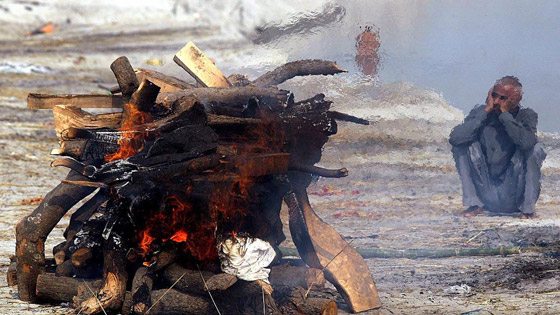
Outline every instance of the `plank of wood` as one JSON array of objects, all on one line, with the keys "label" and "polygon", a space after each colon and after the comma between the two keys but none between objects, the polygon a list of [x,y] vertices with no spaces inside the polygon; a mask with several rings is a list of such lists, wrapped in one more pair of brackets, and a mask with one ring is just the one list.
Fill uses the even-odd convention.
[{"label": "plank of wood", "polygon": [[175,55],[173,60],[181,67],[197,80],[198,83],[204,87],[229,87],[231,84],[224,75],[204,53],[191,42],[189,42]]},{"label": "plank of wood", "polygon": [[72,127],[80,129],[95,129],[104,128],[119,129],[122,119],[122,113],[118,113],[92,114],[84,111],[79,108],[70,106],[62,106],[58,105],[52,107],[53,111],[56,133],[59,138],[65,129],[66,130]]},{"label": "plank of wood", "polygon": [[123,96],[119,95],[88,94],[78,95],[80,94],[66,94],[56,95],[29,93],[27,100],[27,109],[50,109],[57,105],[74,106],[80,108],[122,108],[125,102]]},{"label": "plank of wood", "polygon": [[174,92],[176,91],[195,88],[194,86],[175,77],[166,75],[162,73],[152,70],[139,68],[135,71],[139,82],[141,82],[145,79],[149,80],[156,85],[160,87],[160,93],[169,92]]}]

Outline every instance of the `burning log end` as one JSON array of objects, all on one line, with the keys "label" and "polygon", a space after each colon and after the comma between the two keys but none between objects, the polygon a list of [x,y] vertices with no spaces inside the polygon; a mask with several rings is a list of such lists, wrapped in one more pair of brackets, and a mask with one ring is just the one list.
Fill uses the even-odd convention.
[{"label": "burning log end", "polygon": [[139,110],[144,111],[149,111],[150,107],[154,104],[161,88],[150,81],[146,79],[144,79],[139,86],[137,91],[134,92],[131,97],[131,103],[135,105]]},{"label": "burning log end", "polygon": [[347,168],[335,169],[327,169],[311,165],[306,165],[296,161],[290,160],[289,170],[298,171],[320,176],[322,177],[339,178],[348,176],[348,172]]}]

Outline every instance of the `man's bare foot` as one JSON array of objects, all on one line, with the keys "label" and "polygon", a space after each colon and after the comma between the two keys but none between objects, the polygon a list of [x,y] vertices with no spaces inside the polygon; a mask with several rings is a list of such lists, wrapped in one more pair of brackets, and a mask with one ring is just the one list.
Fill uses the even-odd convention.
[{"label": "man's bare foot", "polygon": [[537,219],[540,217],[534,213],[530,213],[532,214],[523,214],[521,215],[521,219],[525,220],[530,219]]},{"label": "man's bare foot", "polygon": [[472,206],[463,211],[458,213],[457,215],[463,217],[468,218],[476,216],[485,216],[485,214],[482,207],[477,206]]}]

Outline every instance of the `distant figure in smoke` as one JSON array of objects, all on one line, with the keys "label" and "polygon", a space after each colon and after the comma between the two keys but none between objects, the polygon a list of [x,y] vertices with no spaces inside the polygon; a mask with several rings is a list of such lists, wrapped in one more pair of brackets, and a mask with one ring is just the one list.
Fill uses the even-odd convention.
[{"label": "distant figure in smoke", "polygon": [[538,116],[533,110],[519,106],[522,96],[522,86],[518,78],[510,75],[497,80],[488,93],[485,105],[478,105],[473,108],[463,123],[453,128],[449,139],[462,185],[464,205],[469,207],[459,214],[467,218],[488,213],[501,214],[521,212],[521,218],[535,218],[535,207],[540,191],[540,169],[546,156],[542,144],[537,142],[536,132]]},{"label": "distant figure in smoke", "polygon": [[378,66],[380,59],[378,55],[378,50],[380,46],[379,35],[379,31],[372,31],[371,26],[366,26],[364,31],[356,37],[356,43],[357,53],[355,59],[358,66],[362,72],[366,75],[371,76],[375,76],[378,70]]}]

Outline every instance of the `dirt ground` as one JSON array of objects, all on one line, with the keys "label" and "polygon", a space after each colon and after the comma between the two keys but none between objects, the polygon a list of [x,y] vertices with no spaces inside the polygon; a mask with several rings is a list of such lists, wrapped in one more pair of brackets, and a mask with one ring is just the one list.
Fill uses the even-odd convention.
[{"label": "dirt ground", "polygon": [[[453,214],[462,209],[460,187],[446,138],[430,137],[427,133],[450,126],[428,125],[424,122],[407,121],[405,127],[416,132],[416,138],[398,137],[390,127],[399,122],[380,122],[369,127],[340,123],[339,134],[333,137],[325,149],[321,167],[347,167],[351,175],[342,179],[318,179],[308,190],[312,204],[319,215],[336,229],[356,247],[397,249],[492,248],[519,246],[522,253],[508,256],[462,257],[429,259],[375,258],[366,259],[377,285],[383,306],[366,314],[560,314],[560,216],[557,210],[560,196],[556,182],[560,177],[560,170],[554,166],[559,156],[560,141],[553,135],[540,135],[549,155],[543,171],[542,194],[537,206],[539,218],[528,222],[516,217],[479,217],[468,219],[457,217]],[[100,86],[110,86],[114,84],[109,68],[110,62],[120,55],[128,55],[134,65],[153,56],[166,56],[181,48],[185,39],[177,34],[188,30],[168,30],[164,41],[158,31],[130,31],[126,34],[95,32],[85,37],[84,33],[3,41],[0,45],[0,60],[11,61],[21,64],[48,64],[51,68],[16,72],[0,72],[0,271],[5,272],[15,248],[14,226],[23,217],[31,212],[41,198],[65,176],[65,170],[49,168],[49,163],[55,158],[48,153],[57,146],[51,111],[25,110],[25,99],[28,92],[59,93],[104,92]],[[0,314],[56,314],[71,313],[71,309],[64,305],[50,306],[28,304],[17,300],[17,288],[6,286],[6,277],[0,277]],[[62,232],[68,222],[69,214],[51,233],[46,246],[47,251],[62,240]],[[190,30],[191,38],[205,40],[204,31]],[[349,311],[342,301],[338,299],[341,315]]]}]

